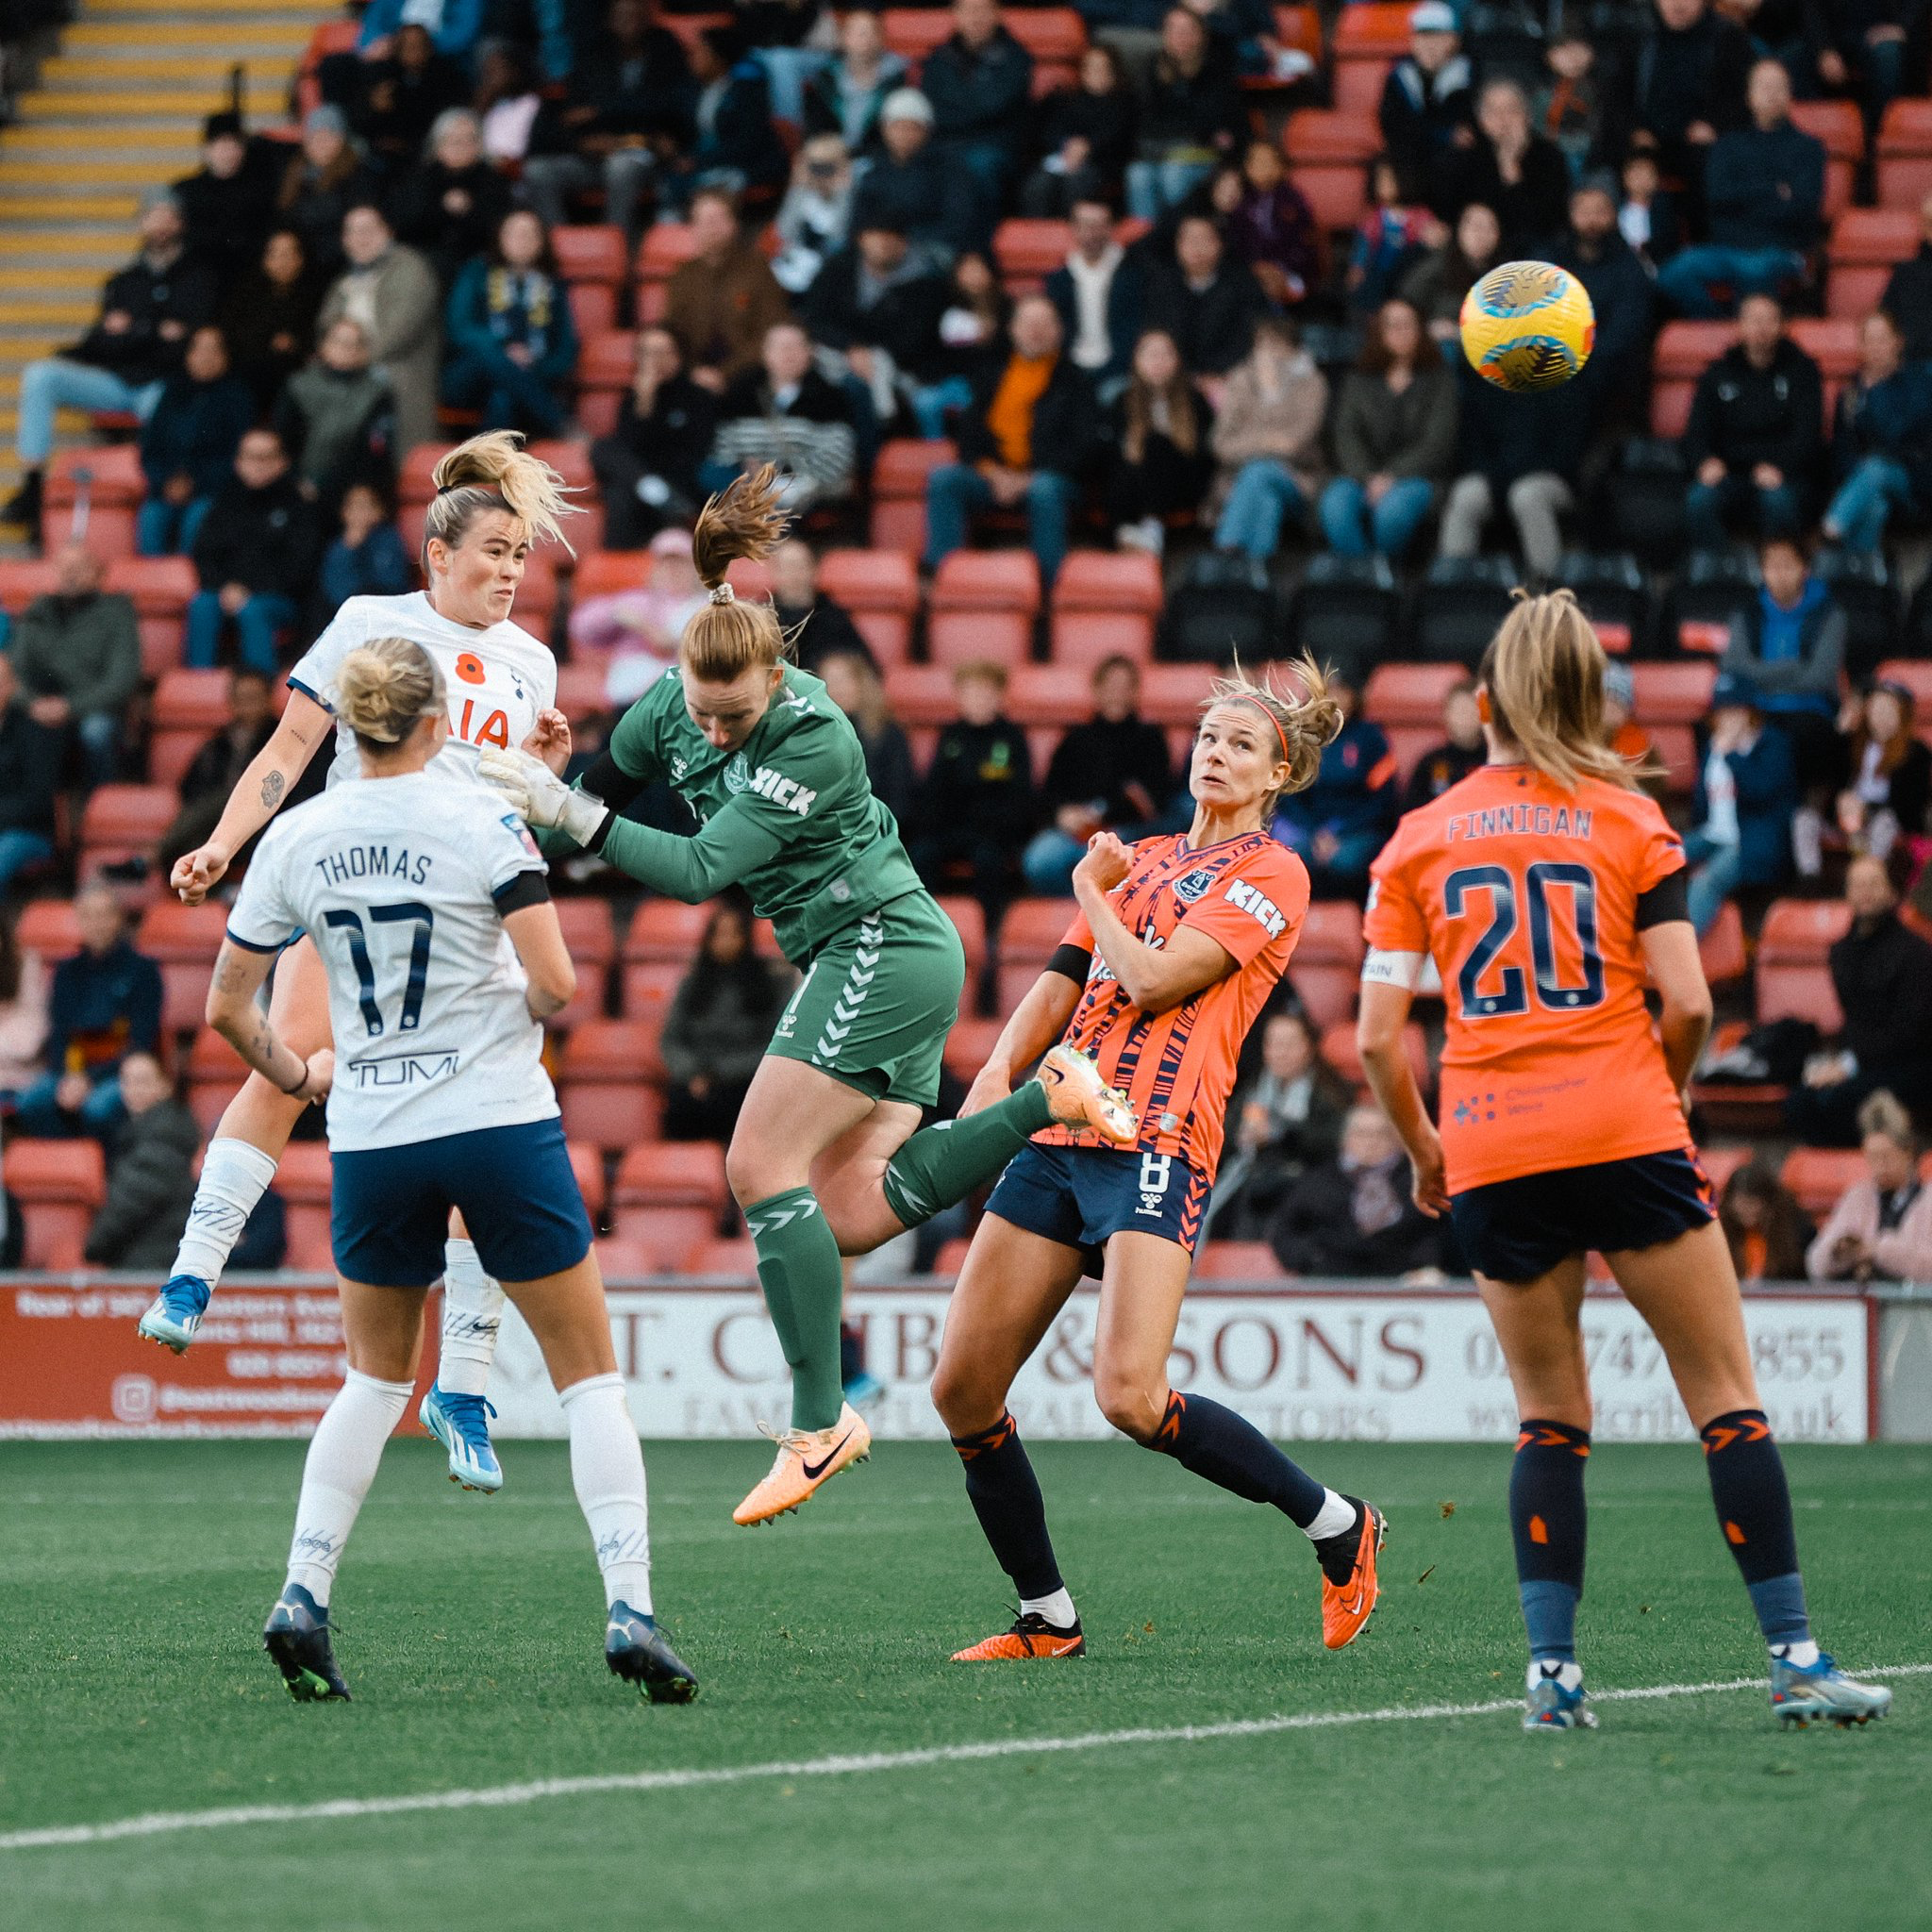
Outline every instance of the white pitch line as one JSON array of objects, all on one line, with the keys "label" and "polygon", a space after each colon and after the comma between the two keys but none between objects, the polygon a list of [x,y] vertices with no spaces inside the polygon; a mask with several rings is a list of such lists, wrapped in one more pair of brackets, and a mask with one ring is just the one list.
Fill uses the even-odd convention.
[{"label": "white pitch line", "polygon": [[[691,1768],[554,1778],[484,1788],[321,1801],[303,1805],[263,1805],[148,1814],[102,1823],[43,1827],[0,1835],[0,1852],[96,1843],[246,1824],[291,1824],[421,1812],[515,1807],[548,1799],[610,1792],[649,1792],[787,1777],[834,1776],[1002,1758],[1071,1753],[1144,1744],[1186,1744],[1368,1724],[1486,1716],[1521,1710],[1520,1697],[1457,1705],[1440,1704],[1354,1711],[1313,1712],[1174,1727],[1146,1726],[1062,1737],[984,1740],[898,1752],[845,1755],[708,1768]],[[1635,1702],[1765,1688],[1763,1676],[1591,1691],[1591,1703]],[[1913,1663],[1860,1672],[1862,1677],[1883,1678],[1932,1674],[1932,1663]]]}]

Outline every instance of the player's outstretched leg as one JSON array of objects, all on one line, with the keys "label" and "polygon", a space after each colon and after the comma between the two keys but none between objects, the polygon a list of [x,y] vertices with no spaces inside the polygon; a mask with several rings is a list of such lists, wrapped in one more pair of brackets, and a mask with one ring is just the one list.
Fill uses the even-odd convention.
[{"label": "player's outstretched leg", "polygon": [[1801,1727],[1824,1720],[1846,1726],[1884,1717],[1892,1702],[1890,1688],[1861,1684],[1845,1674],[1813,1640],[1807,1610],[1787,1477],[1765,1413],[1753,1407],[1715,1416],[1700,1431],[1713,1499],[1722,1530],[1739,1566],[1771,1656],[1771,1704],[1782,1723]]},{"label": "player's outstretched leg", "polygon": [[1010,1412],[988,1429],[951,1439],[963,1466],[969,1498],[995,1558],[1012,1580],[1020,1601],[1013,1625],[953,1655],[956,1662],[1083,1657],[1084,1638],[1074,1602],[1063,1582],[1051,1543],[1040,1487]]},{"label": "player's outstretched leg", "polygon": [[347,1699],[350,1694],[334,1659],[328,1624],[328,1606],[337,1568],[360,1507],[376,1473],[386,1441],[404,1413],[413,1389],[408,1381],[384,1381],[352,1369],[312,1437],[306,1462],[285,1586],[263,1632],[263,1643],[293,1697],[300,1701]]},{"label": "player's outstretched leg", "polygon": [[219,1134],[209,1143],[170,1276],[138,1324],[138,1333],[180,1354],[192,1343],[220,1277],[247,1221],[275,1177],[278,1159],[244,1139]]},{"label": "player's outstretched leg", "polygon": [[420,1406],[421,1424],[443,1444],[449,1456],[449,1479],[464,1488],[489,1493],[503,1487],[503,1472],[489,1435],[488,1419],[495,1413],[484,1397],[500,1331],[505,1294],[500,1285],[483,1269],[472,1241],[453,1234],[446,1242],[443,1305],[437,1379]]},{"label": "player's outstretched leg", "polygon": [[1522,1606],[1531,1653],[1524,1724],[1527,1731],[1595,1728],[1597,1720],[1588,1706],[1574,1647],[1574,1623],[1584,1579],[1587,1524],[1584,1475],[1591,1446],[1590,1431],[1558,1422],[1530,1419],[1521,1422],[1509,1489],[1509,1512]]}]

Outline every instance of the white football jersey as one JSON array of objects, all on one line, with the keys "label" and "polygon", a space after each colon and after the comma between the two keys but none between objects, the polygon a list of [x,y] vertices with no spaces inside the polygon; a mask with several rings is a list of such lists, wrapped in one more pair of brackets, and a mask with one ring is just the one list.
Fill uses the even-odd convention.
[{"label": "white football jersey", "polygon": [[[508,619],[480,632],[439,615],[422,591],[392,597],[355,597],[344,602],[325,630],[289,673],[289,683],[335,712],[335,682],[342,660],[355,647],[382,637],[401,636],[421,644],[441,669],[446,686],[452,737],[430,769],[475,776],[477,752],[484,746],[518,747],[535,726],[539,710],[555,705],[558,669],[551,650]],[[331,786],[360,774],[360,758],[353,734],[339,719],[336,756],[327,779]]]},{"label": "white football jersey", "polygon": [[560,1109],[541,1059],[542,1032],[525,1006],[526,978],[502,927],[498,898],[546,867],[522,821],[492,792],[425,772],[341,785],[280,816],[266,829],[228,920],[229,939],[257,951],[273,951],[305,930],[318,946],[326,968],[337,1071],[326,1111],[330,1144],[344,1151],[410,1144],[464,1132],[554,1118]]}]

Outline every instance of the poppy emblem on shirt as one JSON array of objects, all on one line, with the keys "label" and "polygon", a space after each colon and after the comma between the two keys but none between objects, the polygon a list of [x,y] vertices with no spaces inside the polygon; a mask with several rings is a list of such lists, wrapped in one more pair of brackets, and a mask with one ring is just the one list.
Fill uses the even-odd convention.
[{"label": "poppy emblem on shirt", "polygon": [[458,655],[456,663],[456,675],[460,681],[474,685],[482,685],[487,681],[485,669],[480,659],[475,654],[466,651]]}]

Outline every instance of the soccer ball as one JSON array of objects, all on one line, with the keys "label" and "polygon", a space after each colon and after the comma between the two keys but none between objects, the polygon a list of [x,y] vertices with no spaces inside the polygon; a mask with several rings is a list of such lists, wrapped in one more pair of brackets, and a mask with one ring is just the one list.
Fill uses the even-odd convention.
[{"label": "soccer ball", "polygon": [[1594,310],[1587,291],[1573,275],[1548,262],[1522,261],[1503,264],[1485,275],[1472,287],[1461,308],[1459,325],[1463,351],[1472,368],[1488,380],[1509,391],[1540,391],[1560,385],[1580,372],[1592,351],[1595,332]]}]

